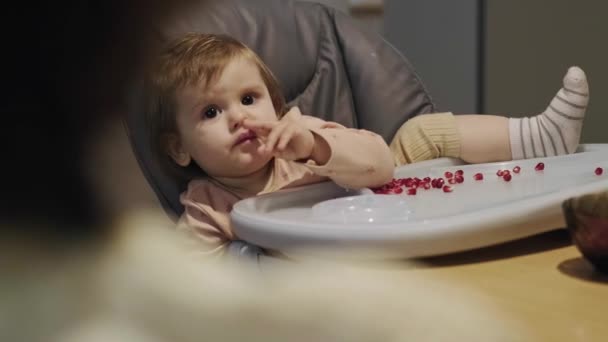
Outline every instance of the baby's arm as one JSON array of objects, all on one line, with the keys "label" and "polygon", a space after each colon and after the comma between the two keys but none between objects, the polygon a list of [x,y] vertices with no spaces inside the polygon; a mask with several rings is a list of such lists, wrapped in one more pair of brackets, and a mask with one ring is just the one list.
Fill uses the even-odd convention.
[{"label": "baby's arm", "polygon": [[389,147],[380,136],[370,131],[350,129],[336,123],[302,115],[295,106],[279,121],[266,121],[246,120],[242,123],[246,128],[255,130],[258,136],[263,142],[259,148],[259,153],[271,153],[277,158],[305,163],[316,174],[330,178],[339,185],[348,188],[377,187],[390,181],[393,177],[394,163]]},{"label": "baby's arm", "polygon": [[339,185],[348,188],[376,187],[387,183],[393,178],[394,168],[394,162],[390,150],[382,137],[370,131],[346,128],[338,123],[325,121],[315,117],[301,115],[300,123],[313,132],[316,141],[315,146],[320,149],[329,157],[326,163],[320,164],[312,160],[307,161],[307,165],[313,172],[330,178]]},{"label": "baby's arm", "polygon": [[[194,254],[206,257],[213,256],[221,256],[225,254],[227,246],[234,238],[230,222],[229,214],[229,210],[222,210],[224,203],[219,204],[221,208],[217,210],[205,203],[209,202],[207,197],[211,194],[206,187],[190,187],[181,197],[181,202],[184,206],[184,212],[180,218],[177,227],[177,231],[183,234],[186,238],[186,242],[187,246]],[[217,201],[223,202],[220,194],[217,195]]]}]

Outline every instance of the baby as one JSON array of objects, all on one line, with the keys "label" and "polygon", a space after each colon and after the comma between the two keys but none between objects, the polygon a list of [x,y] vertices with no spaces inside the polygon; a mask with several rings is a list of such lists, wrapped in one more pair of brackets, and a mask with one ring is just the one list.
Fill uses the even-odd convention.
[{"label": "baby", "polygon": [[192,237],[197,251],[203,255],[222,254],[230,241],[237,239],[231,227],[229,215],[233,205],[242,199],[288,188],[324,181],[329,179],[346,188],[377,187],[391,180],[395,166],[438,157],[456,157],[472,163],[539,157],[572,153],[577,147],[588,98],[588,88],[584,72],[576,66],[570,69],[564,79],[564,85],[545,112],[531,118],[515,119],[486,115],[453,115],[449,113],[422,115],[409,120],[400,128],[389,147],[382,138],[373,132],[348,128],[310,116],[302,115],[297,107],[287,110],[277,82],[269,69],[254,52],[241,43],[227,36],[192,33],[172,43],[160,58],[150,77],[150,98],[147,119],[155,152],[167,170],[189,184],[180,199],[185,209],[177,228]]}]

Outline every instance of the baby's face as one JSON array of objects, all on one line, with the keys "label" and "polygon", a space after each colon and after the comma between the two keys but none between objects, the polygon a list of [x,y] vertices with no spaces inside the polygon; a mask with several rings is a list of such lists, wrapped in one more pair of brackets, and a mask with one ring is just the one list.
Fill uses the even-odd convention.
[{"label": "baby's face", "polygon": [[186,88],[177,97],[178,108],[177,125],[180,136],[180,147],[187,159],[173,159],[181,165],[193,159],[210,177],[242,177],[262,169],[270,161],[271,156],[261,155],[257,152],[260,142],[250,131],[242,127],[242,123],[245,118],[268,121],[278,121],[277,116],[267,88],[255,63],[243,58],[236,58],[228,64],[215,82],[210,82],[205,88],[201,85]]}]

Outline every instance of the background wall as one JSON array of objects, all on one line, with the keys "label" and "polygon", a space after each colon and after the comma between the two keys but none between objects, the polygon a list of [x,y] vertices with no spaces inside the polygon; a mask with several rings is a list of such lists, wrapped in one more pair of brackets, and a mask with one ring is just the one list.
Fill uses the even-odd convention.
[{"label": "background wall", "polygon": [[591,100],[582,136],[582,142],[608,143],[608,95],[608,49],[608,19],[608,2],[585,0],[575,2],[567,0],[462,0],[458,1],[444,0],[384,0],[384,35],[411,60],[438,106],[438,110],[449,110],[460,113],[480,112],[513,116],[525,116],[543,111],[559,88],[564,74],[570,65],[579,65],[588,73],[591,89]]},{"label": "background wall", "polygon": [[477,113],[480,109],[480,52],[479,40],[480,16],[479,0],[427,0],[423,1],[385,0],[384,21],[384,33],[387,39],[406,55],[415,67],[435,102],[439,111],[451,111],[459,113]]},{"label": "background wall", "polygon": [[608,38],[608,2],[591,0],[572,1],[566,0],[511,0],[507,1],[495,0],[487,0],[486,60],[485,77],[485,100],[487,112],[523,115],[543,111],[561,85],[561,80],[569,65],[579,65],[586,71],[589,79],[591,97],[582,137],[583,142],[608,143],[608,46],[607,42]]}]

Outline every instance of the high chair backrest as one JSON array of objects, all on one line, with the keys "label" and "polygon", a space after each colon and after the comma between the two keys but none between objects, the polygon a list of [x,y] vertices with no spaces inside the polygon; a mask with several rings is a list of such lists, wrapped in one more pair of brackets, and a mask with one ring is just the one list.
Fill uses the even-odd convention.
[{"label": "high chair backrest", "polygon": [[[298,105],[304,114],[312,115],[350,127],[366,129],[378,133],[389,143],[396,130],[408,119],[419,114],[433,112],[434,105],[408,60],[376,32],[366,31],[357,26],[350,17],[334,9],[318,3],[287,0],[221,0],[212,5],[196,6],[181,14],[178,20],[159,30],[159,39],[165,42],[188,32],[217,33],[227,34],[241,41],[254,50],[271,69],[279,81],[289,106]],[[169,215],[179,216],[184,209],[179,202],[179,195],[185,188],[185,184],[181,184],[162,172],[158,162],[151,153],[149,138],[144,123],[144,113],[132,110],[125,122],[135,154],[146,177]]]}]

